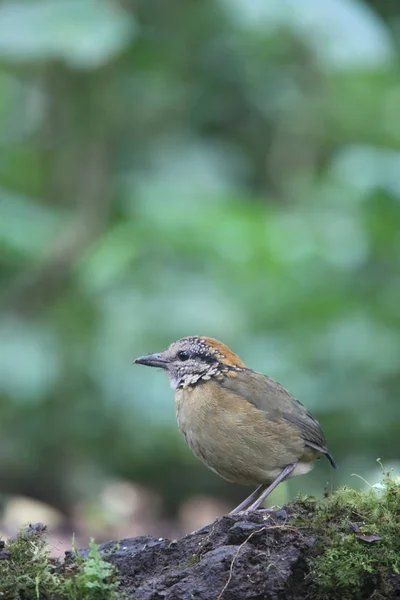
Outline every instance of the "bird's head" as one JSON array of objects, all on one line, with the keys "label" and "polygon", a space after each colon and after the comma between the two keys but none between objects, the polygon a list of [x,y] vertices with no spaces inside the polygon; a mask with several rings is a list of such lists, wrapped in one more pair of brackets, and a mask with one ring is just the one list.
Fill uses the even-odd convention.
[{"label": "bird's head", "polygon": [[230,371],[247,368],[237,355],[232,352],[225,344],[213,338],[198,336],[189,336],[174,342],[163,352],[142,356],[136,359],[133,363],[165,369],[169,378],[171,387],[176,389],[195,385],[219,376]]}]

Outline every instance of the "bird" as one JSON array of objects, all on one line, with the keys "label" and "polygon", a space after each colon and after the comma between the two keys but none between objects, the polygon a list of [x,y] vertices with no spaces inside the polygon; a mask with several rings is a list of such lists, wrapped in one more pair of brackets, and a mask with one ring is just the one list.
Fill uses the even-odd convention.
[{"label": "bird", "polygon": [[168,376],[170,385],[175,392],[175,404],[178,426],[193,453],[213,471],[228,481],[257,487],[254,492],[228,514],[250,512],[258,509],[267,497],[280,482],[289,477],[304,474],[311,470],[316,459],[325,455],[333,467],[337,468],[336,462],[326,446],[325,438],[319,423],[304,406],[281,385],[270,377],[247,367],[237,355],[225,344],[211,337],[199,336],[188,336],[175,341],[163,352],[145,355],[135,359],[134,364],[162,368]]}]

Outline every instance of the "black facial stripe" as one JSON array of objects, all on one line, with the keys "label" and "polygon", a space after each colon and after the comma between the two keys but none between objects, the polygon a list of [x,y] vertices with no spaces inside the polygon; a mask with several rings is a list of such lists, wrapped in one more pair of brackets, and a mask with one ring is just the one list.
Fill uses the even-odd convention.
[{"label": "black facial stripe", "polygon": [[214,356],[209,354],[203,354],[199,352],[200,353],[192,353],[191,356],[193,358],[197,358],[207,363],[211,364],[217,362],[219,363],[218,359]]}]

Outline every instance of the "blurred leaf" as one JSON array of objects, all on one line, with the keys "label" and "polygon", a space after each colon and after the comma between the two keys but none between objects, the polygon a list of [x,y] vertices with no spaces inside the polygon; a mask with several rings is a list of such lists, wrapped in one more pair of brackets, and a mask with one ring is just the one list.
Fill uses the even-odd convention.
[{"label": "blurred leaf", "polygon": [[283,26],[290,27],[309,37],[320,59],[336,67],[358,67],[386,65],[394,56],[394,49],[384,23],[379,21],[367,4],[350,0],[325,0],[323,4],[317,0],[309,0],[305,3],[299,3],[295,0],[271,0],[267,2],[260,0],[249,0],[244,3],[239,0],[224,2],[228,10],[254,29],[261,28]]},{"label": "blurred leaf", "polygon": [[364,198],[366,193],[377,188],[384,188],[389,192],[395,194],[400,200],[400,183],[399,179],[400,165],[400,151],[385,148],[362,146],[344,147],[333,162],[332,167],[333,175],[343,182],[351,186],[364,192]]},{"label": "blurred leaf", "polygon": [[[42,255],[46,246],[55,236],[59,230],[63,215],[59,214],[40,204],[35,204],[27,198],[9,191],[0,188],[0,212],[2,216],[0,220],[0,242],[4,247],[8,247],[18,252],[25,254],[30,258],[34,258]],[[26,224],[29,223],[29,235],[26,234]]]},{"label": "blurred leaf", "polygon": [[127,273],[128,269],[132,264],[137,255],[137,243],[134,237],[135,230],[130,223],[126,223],[117,226],[111,229],[97,240],[84,254],[76,266],[77,276],[81,281],[84,288],[95,292],[112,285]]},{"label": "blurred leaf", "polygon": [[33,401],[38,402],[53,388],[60,371],[60,355],[57,341],[51,329],[41,326],[31,326],[18,320],[2,319],[0,323],[0,393],[10,395],[15,401],[24,403]]},{"label": "blurred leaf", "polygon": [[134,33],[133,19],[114,3],[104,0],[34,0],[30,2],[7,2],[0,5],[0,55],[5,59],[29,62],[33,61],[63,59],[72,66],[83,68],[96,68],[108,62],[125,47]]}]

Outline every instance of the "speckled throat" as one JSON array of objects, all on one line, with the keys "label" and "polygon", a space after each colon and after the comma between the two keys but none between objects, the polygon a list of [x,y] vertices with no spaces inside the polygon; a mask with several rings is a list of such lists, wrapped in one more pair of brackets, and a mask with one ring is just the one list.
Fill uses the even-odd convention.
[{"label": "speckled throat", "polygon": [[183,373],[175,389],[184,389],[190,387],[196,386],[208,381],[212,378],[218,378],[228,374],[233,368],[224,365],[216,361],[213,365],[209,365],[209,368],[203,372],[187,372]]}]

